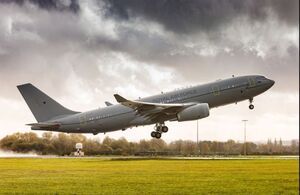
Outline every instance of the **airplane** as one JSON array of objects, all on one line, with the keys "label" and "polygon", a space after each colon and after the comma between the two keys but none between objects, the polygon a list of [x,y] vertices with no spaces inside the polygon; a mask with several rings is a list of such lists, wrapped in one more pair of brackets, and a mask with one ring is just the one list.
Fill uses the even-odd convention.
[{"label": "airplane", "polygon": [[253,98],[269,89],[274,85],[274,81],[263,76],[257,75],[249,75],[245,76],[234,77],[205,84],[165,93],[135,100],[130,100],[125,98],[118,94],[113,94],[118,104],[113,104],[105,101],[106,107],[84,112],[80,112],[69,110],[29,83],[17,86],[27,104],[38,123],[27,124],[34,130],[40,130],[73,133],[91,133],[95,135],[99,133],[103,133],[141,126],[155,124],[154,131],[151,132],[151,137],[159,139],[165,133],[170,129],[164,123],[168,121],[176,121],[181,122],[201,119],[209,116],[210,109],[229,104],[247,100],[250,102],[249,109],[254,109]]}]

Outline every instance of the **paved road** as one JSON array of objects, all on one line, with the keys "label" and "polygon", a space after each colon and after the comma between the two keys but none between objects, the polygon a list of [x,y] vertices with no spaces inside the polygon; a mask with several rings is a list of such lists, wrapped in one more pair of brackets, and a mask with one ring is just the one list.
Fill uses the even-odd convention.
[{"label": "paved road", "polygon": [[125,159],[123,160],[130,159],[178,159],[191,160],[195,160],[199,159],[206,160],[214,159],[219,160],[217,159],[224,160],[231,160],[235,159],[239,160],[256,159],[299,159],[299,156],[247,156],[204,156],[184,157],[180,157],[176,156],[172,157],[158,156],[99,156],[86,156],[82,157],[66,156],[45,155],[39,155],[32,153],[26,154],[22,154],[10,152],[1,152],[0,150],[0,158],[97,158],[105,160],[116,159]]}]

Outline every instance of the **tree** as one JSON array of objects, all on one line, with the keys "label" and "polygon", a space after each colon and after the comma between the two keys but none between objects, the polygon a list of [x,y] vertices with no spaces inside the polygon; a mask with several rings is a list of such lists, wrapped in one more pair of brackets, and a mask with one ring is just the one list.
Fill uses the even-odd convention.
[{"label": "tree", "polygon": [[29,152],[31,151],[38,152],[42,151],[45,147],[45,146],[42,141],[35,133],[30,132],[28,133],[17,133],[7,136],[2,139],[0,144],[2,149],[11,150],[17,152]]},{"label": "tree", "polygon": [[151,139],[149,143],[149,146],[151,151],[162,152],[167,150],[167,144],[161,139]]},{"label": "tree", "polygon": [[59,133],[58,135],[53,138],[53,146],[55,150],[58,155],[70,155],[75,149],[75,145],[70,138],[70,137],[63,133]]},{"label": "tree", "polygon": [[[151,155],[155,154],[162,155],[168,155],[168,154],[188,156],[198,154],[198,147],[196,142],[188,140],[176,140],[168,144],[161,139],[142,140],[138,142],[129,142],[123,137],[117,140],[107,137],[105,137],[102,143],[97,138],[89,139],[83,135],[79,134],[72,134],[44,132],[40,138],[37,134],[30,132],[28,133],[16,133],[6,136],[0,140],[0,148],[3,150],[10,150],[16,152],[35,152],[39,154],[45,154],[68,155],[72,154],[75,150],[75,144],[79,142],[83,144],[83,150],[86,155],[97,155],[101,154],[108,155]],[[278,141],[274,139],[274,145],[271,140],[270,138],[267,143],[257,144],[251,142],[247,142],[247,154],[266,154],[299,154],[299,140],[292,140],[290,145],[283,145],[281,139]],[[227,142],[211,141],[203,141],[199,142],[201,154],[206,155],[212,154],[227,155],[232,154],[237,155],[243,153],[243,143],[236,142],[233,140],[228,140]]]},{"label": "tree", "polygon": [[129,144],[127,140],[123,137],[122,137],[117,140],[112,140],[111,145],[112,149],[114,150],[114,154],[121,155],[128,155],[129,149]]},{"label": "tree", "polygon": [[139,148],[138,146],[139,150],[138,148],[139,152],[143,152],[151,150],[150,149],[150,143],[143,139],[143,141],[142,139],[139,143]]},{"label": "tree", "polygon": [[183,140],[178,140],[176,141],[172,141],[169,145],[168,147],[172,153],[176,154],[178,155],[183,153],[181,153],[183,145]]},{"label": "tree", "polygon": [[205,141],[206,142],[201,142],[200,145],[200,150],[201,154],[208,155],[210,152],[209,144]]}]

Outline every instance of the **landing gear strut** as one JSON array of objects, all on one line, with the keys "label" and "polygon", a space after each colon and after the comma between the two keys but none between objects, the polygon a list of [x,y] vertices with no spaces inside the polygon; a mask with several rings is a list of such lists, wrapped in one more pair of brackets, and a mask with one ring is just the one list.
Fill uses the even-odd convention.
[{"label": "landing gear strut", "polygon": [[249,100],[250,102],[249,109],[252,110],[254,109],[254,105],[252,104],[253,100],[253,98],[250,98]]},{"label": "landing gear strut", "polygon": [[162,133],[164,133],[168,132],[168,127],[163,124],[157,123],[154,128],[156,130],[151,132],[151,137],[159,139],[161,138]]}]

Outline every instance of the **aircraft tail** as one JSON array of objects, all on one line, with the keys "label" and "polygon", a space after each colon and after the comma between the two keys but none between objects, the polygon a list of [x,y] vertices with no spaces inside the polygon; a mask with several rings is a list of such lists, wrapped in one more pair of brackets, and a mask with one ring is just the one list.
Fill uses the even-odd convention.
[{"label": "aircraft tail", "polygon": [[47,121],[54,118],[55,117],[65,115],[69,115],[79,113],[66,108],[61,105],[47,95],[31,84],[27,83],[22,85],[17,86],[17,87],[22,95],[27,104],[34,116],[38,122],[42,122]]}]

